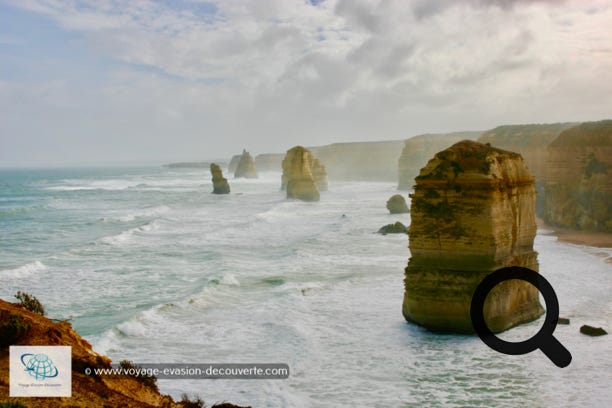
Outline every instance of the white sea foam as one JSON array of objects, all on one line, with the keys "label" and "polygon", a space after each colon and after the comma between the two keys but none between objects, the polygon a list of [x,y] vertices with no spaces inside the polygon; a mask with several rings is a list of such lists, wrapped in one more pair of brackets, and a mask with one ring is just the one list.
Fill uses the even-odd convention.
[{"label": "white sea foam", "polygon": [[120,234],[100,238],[99,242],[110,245],[119,246],[129,241],[136,235],[140,233],[144,233],[152,231],[159,229],[159,225],[155,220],[148,223],[140,226],[123,231]]},{"label": "white sea foam", "polygon": [[37,260],[32,262],[31,262],[14,269],[8,269],[0,271],[0,278],[22,278],[30,276],[35,273],[43,271],[49,268],[41,262]]},{"label": "white sea foam", "polygon": [[140,209],[134,210],[127,214],[119,216],[104,217],[103,220],[106,221],[111,221],[130,222],[135,220],[139,218],[143,218],[154,217],[168,212],[171,209],[165,205],[160,206],[151,207]]},{"label": "white sea foam", "polygon": [[147,331],[145,327],[142,322],[136,321],[128,321],[117,325],[117,329],[123,334],[130,337],[144,337]]}]

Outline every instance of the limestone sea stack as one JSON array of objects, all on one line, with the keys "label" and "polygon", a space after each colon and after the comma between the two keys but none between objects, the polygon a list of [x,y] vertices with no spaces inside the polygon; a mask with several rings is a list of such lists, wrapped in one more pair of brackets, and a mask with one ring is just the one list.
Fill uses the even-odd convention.
[{"label": "limestone sea stack", "polygon": [[572,229],[612,232],[612,119],[598,122],[588,122],[563,131],[549,146],[544,219],[548,224]]},{"label": "limestone sea stack", "polygon": [[252,156],[244,149],[237,166],[234,176],[236,178],[247,178],[251,179],[259,177],[258,176]]},{"label": "limestone sea stack", "polygon": [[391,214],[408,213],[409,211],[405,198],[399,194],[395,194],[389,198],[386,204],[386,208],[390,211]]},{"label": "limestone sea stack", "polygon": [[210,167],[211,175],[212,175],[213,191],[214,194],[230,194],[230,188],[227,179],[223,177],[221,168],[215,163],[211,163]]},{"label": "limestone sea stack", "polygon": [[319,201],[320,195],[312,173],[313,157],[309,150],[301,146],[296,146],[286,152],[285,158],[282,163],[283,172],[282,177],[282,189],[286,189],[287,193],[287,198],[296,198],[305,201]]},{"label": "limestone sea stack", "polygon": [[[478,283],[489,273],[506,266],[520,266],[538,271],[537,253],[532,249],[536,232],[534,179],[519,154],[494,148],[488,145],[466,140],[455,144],[435,155],[420,172],[417,178],[410,209],[412,222],[409,228],[409,247],[412,254],[405,272],[405,292],[403,304],[403,314],[406,319],[434,331],[462,333],[473,333],[470,315],[471,298]],[[526,281],[509,280],[496,286],[485,301],[484,314],[488,327],[495,333],[535,319],[543,313],[538,290]]]},{"label": "limestone sea stack", "polygon": [[312,171],[314,180],[317,187],[319,191],[328,191],[328,177],[326,169],[319,159],[313,157],[312,167]]}]

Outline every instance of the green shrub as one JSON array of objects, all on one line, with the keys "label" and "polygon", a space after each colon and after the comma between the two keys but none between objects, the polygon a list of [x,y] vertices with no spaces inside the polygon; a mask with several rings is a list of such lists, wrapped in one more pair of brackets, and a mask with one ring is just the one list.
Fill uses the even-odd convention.
[{"label": "green shrub", "polygon": [[27,407],[24,403],[20,402],[6,401],[2,402],[0,402],[0,408],[27,408]]},{"label": "green shrub", "polygon": [[4,348],[17,343],[23,338],[30,328],[30,324],[19,315],[9,312],[2,311],[0,314],[0,348]]},{"label": "green shrub", "polygon": [[[157,383],[157,378],[153,375],[146,374],[142,373],[137,377],[134,378],[140,382],[144,385],[152,389],[156,392],[160,392],[159,391]],[[121,368],[125,370],[134,369],[139,369],[139,367],[131,361],[127,360],[122,360],[119,364]]]},{"label": "green shrub", "polygon": [[190,398],[188,394],[184,393],[183,393],[181,398],[180,405],[184,408],[205,408],[205,403],[199,396],[195,395],[193,400]]},{"label": "green shrub", "polygon": [[45,312],[44,308],[38,299],[34,296],[24,292],[18,291],[15,297],[19,300],[19,304],[26,309],[39,315],[44,316]]}]

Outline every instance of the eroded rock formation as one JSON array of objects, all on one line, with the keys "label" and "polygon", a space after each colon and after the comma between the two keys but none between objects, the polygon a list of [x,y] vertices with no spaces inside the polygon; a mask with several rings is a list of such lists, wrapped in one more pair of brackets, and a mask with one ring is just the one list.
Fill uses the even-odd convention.
[{"label": "eroded rock formation", "polygon": [[312,172],[315,183],[319,191],[328,191],[328,177],[326,169],[319,159],[313,157],[312,168]]},{"label": "eroded rock formation", "polygon": [[257,178],[258,176],[252,156],[244,149],[237,166],[234,176],[236,178]]},{"label": "eroded rock formation", "polygon": [[[44,397],[11,398],[11,402],[21,402],[25,406],[32,408],[53,407],[69,407],[74,408],[85,407],[180,408],[187,405],[174,401],[170,396],[160,394],[157,388],[156,380],[149,381],[133,376],[106,376],[86,374],[86,369],[111,368],[111,359],[94,351],[89,343],[77,334],[68,321],[57,322],[25,309],[19,305],[0,300],[0,401],[4,401],[9,396],[9,345],[72,346],[72,394],[71,398]],[[213,407],[244,408],[228,403],[213,405]]]},{"label": "eroded rock formation", "polygon": [[282,163],[283,172],[282,177],[282,189],[286,189],[287,193],[287,198],[295,198],[306,201],[319,201],[320,194],[315,181],[312,170],[313,160],[313,156],[309,150],[301,146],[296,146],[288,150]]},{"label": "eroded rock formation", "polygon": [[544,213],[546,177],[546,170],[548,158],[548,145],[563,131],[571,127],[576,125],[576,123],[555,123],[551,124],[533,124],[500,126],[483,133],[478,140],[480,143],[489,143],[494,147],[519,153],[523,158],[527,166],[535,178],[536,198],[536,214],[541,217]]},{"label": "eroded rock formation", "polygon": [[[419,173],[411,203],[411,224],[409,228],[409,247],[412,254],[405,272],[405,290],[403,313],[406,319],[435,331],[454,332],[473,332],[469,310],[472,295],[478,283],[489,273],[506,266],[520,266],[538,271],[537,253],[532,249],[536,231],[534,179],[520,155],[471,141],[462,141],[436,154]],[[496,286],[485,303],[484,315],[490,330],[498,332],[534,319],[543,313],[536,288],[527,282],[511,280]]]},{"label": "eroded rock formation", "polygon": [[481,132],[457,132],[446,134],[427,134],[415,136],[405,141],[401,154],[397,163],[398,179],[398,190],[402,190],[406,191],[412,189],[414,182],[414,178],[418,175],[420,170],[435,153],[448,147],[462,140],[472,140],[480,136]]},{"label": "eroded rock formation", "polygon": [[388,224],[380,228],[377,232],[383,235],[392,234],[398,234],[402,233],[405,234],[408,232],[407,227],[403,224],[398,221],[393,224]]},{"label": "eroded rock formation", "polygon": [[404,213],[408,213],[409,209],[406,201],[404,197],[400,194],[396,194],[391,196],[386,203],[386,207],[390,212],[392,214]]},{"label": "eroded rock formation", "polygon": [[215,163],[211,163],[210,167],[211,175],[212,175],[213,191],[214,194],[230,194],[230,187],[226,178],[223,177],[221,168]]},{"label": "eroded rock formation", "polygon": [[234,174],[238,166],[238,164],[242,155],[240,154],[241,155],[236,155],[232,156],[228,165],[228,171],[229,173]]},{"label": "eroded rock formation", "polygon": [[612,120],[588,122],[563,131],[549,146],[546,192],[546,198],[544,219],[548,224],[575,229],[612,232]]}]

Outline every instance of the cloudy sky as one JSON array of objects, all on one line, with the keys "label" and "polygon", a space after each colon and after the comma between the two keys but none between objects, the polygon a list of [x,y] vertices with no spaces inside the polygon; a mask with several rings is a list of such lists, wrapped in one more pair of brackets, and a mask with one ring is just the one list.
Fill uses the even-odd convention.
[{"label": "cloudy sky", "polygon": [[297,144],[314,145],[345,141],[404,139],[420,133],[487,129],[502,124],[594,120],[612,117],[612,1],[592,0],[317,0],[210,0],[127,1],[29,0],[0,0],[0,166],[25,166],[146,163],[228,157],[246,147],[253,153],[281,152]]}]

